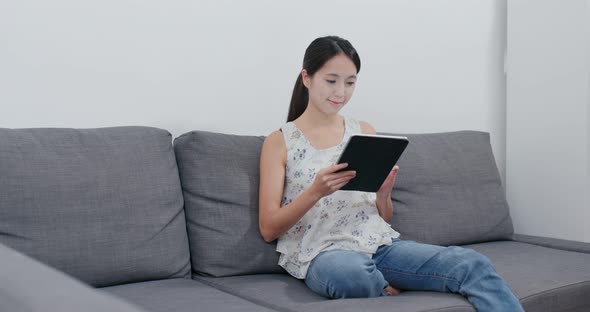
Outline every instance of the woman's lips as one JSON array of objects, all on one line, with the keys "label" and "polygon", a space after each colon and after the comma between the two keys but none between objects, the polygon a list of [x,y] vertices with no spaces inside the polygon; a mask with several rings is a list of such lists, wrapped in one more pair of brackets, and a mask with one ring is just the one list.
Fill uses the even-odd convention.
[{"label": "woman's lips", "polygon": [[341,105],[344,103],[342,102],[337,102],[329,100],[328,101],[334,105]]}]

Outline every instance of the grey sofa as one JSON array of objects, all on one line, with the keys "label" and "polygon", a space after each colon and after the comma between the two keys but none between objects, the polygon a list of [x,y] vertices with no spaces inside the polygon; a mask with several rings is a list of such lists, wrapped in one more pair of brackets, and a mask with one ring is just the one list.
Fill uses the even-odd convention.
[{"label": "grey sofa", "polygon": [[[309,291],[304,283],[289,276],[278,266],[274,243],[264,243],[258,231],[258,163],[263,137],[231,135],[198,131],[190,132],[173,139],[167,130],[147,127],[117,127],[92,129],[0,129],[0,311],[353,311],[475,311],[463,297],[453,294],[407,291],[398,296],[364,299],[327,300]],[[407,135],[411,143],[399,162],[401,169],[393,192],[395,211],[392,223],[405,239],[443,245],[460,245],[477,250],[489,258],[520,299],[527,311],[590,311],[590,244],[513,234],[513,228],[487,133],[470,131]]]}]

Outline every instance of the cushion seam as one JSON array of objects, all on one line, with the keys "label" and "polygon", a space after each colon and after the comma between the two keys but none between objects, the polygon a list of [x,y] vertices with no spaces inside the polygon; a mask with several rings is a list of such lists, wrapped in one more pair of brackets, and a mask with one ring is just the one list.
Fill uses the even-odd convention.
[{"label": "cushion seam", "polygon": [[573,252],[584,254],[590,254],[590,251],[582,250],[561,245],[542,242],[528,241],[525,239],[520,239],[513,237],[513,238],[509,240],[509,241],[537,246],[553,249],[564,251]]},{"label": "cushion seam", "polygon": [[542,292],[529,295],[520,299],[522,303],[522,301],[531,299],[535,297],[541,296],[554,291],[564,289],[580,286],[579,285],[587,284],[590,285],[590,281],[583,281],[577,283],[563,286],[547,290]]},{"label": "cushion seam", "polygon": [[[442,308],[438,308],[427,310],[420,311],[423,312],[428,312],[445,311],[451,309],[466,307],[469,307],[465,305],[453,305],[455,306],[451,306]],[[449,310],[452,311],[454,310]]]}]

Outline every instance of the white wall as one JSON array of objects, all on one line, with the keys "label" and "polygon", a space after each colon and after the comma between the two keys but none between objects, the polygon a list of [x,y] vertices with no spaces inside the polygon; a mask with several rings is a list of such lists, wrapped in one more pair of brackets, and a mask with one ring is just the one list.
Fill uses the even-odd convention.
[{"label": "white wall", "polygon": [[379,131],[400,132],[428,132],[467,129],[489,131],[499,166],[503,174],[505,147],[505,79],[502,69],[505,40],[505,1],[440,0],[368,1],[341,0],[319,1],[280,1],[264,0],[244,1],[210,0],[135,1],[125,0],[86,1],[52,0],[0,1],[0,126],[16,128],[29,127],[94,127],[137,124],[166,128],[175,136],[194,129],[247,134],[267,134],[284,123],[294,81],[300,69],[305,48],[315,37],[336,34],[349,39],[361,54],[362,66],[355,96],[343,113],[372,122]]},{"label": "white wall", "polygon": [[590,128],[590,12],[588,0],[516,0],[508,2],[507,129],[506,188],[516,232],[590,242],[590,201],[588,194],[590,187]]}]

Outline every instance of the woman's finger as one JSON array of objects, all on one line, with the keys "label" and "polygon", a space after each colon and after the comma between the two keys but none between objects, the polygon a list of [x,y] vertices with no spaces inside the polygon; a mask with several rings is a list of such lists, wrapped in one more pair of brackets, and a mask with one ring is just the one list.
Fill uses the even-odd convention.
[{"label": "woman's finger", "polygon": [[332,181],[331,181],[329,185],[332,186],[334,186],[342,183],[346,183],[351,180],[355,176],[347,176],[345,177],[339,178]]},{"label": "woman's finger", "polygon": [[325,175],[327,181],[330,181],[335,179],[339,179],[345,177],[353,176],[353,178],[356,174],[356,171],[352,170],[345,170],[347,171],[343,171],[335,173]]},{"label": "woman's finger", "polygon": [[348,183],[350,181],[348,180],[345,181],[334,186],[335,189],[338,190]]},{"label": "woman's finger", "polygon": [[328,167],[324,169],[325,171],[325,173],[333,173],[339,170],[341,170],[347,167],[348,165],[348,163],[343,163],[339,164],[335,164]]}]

